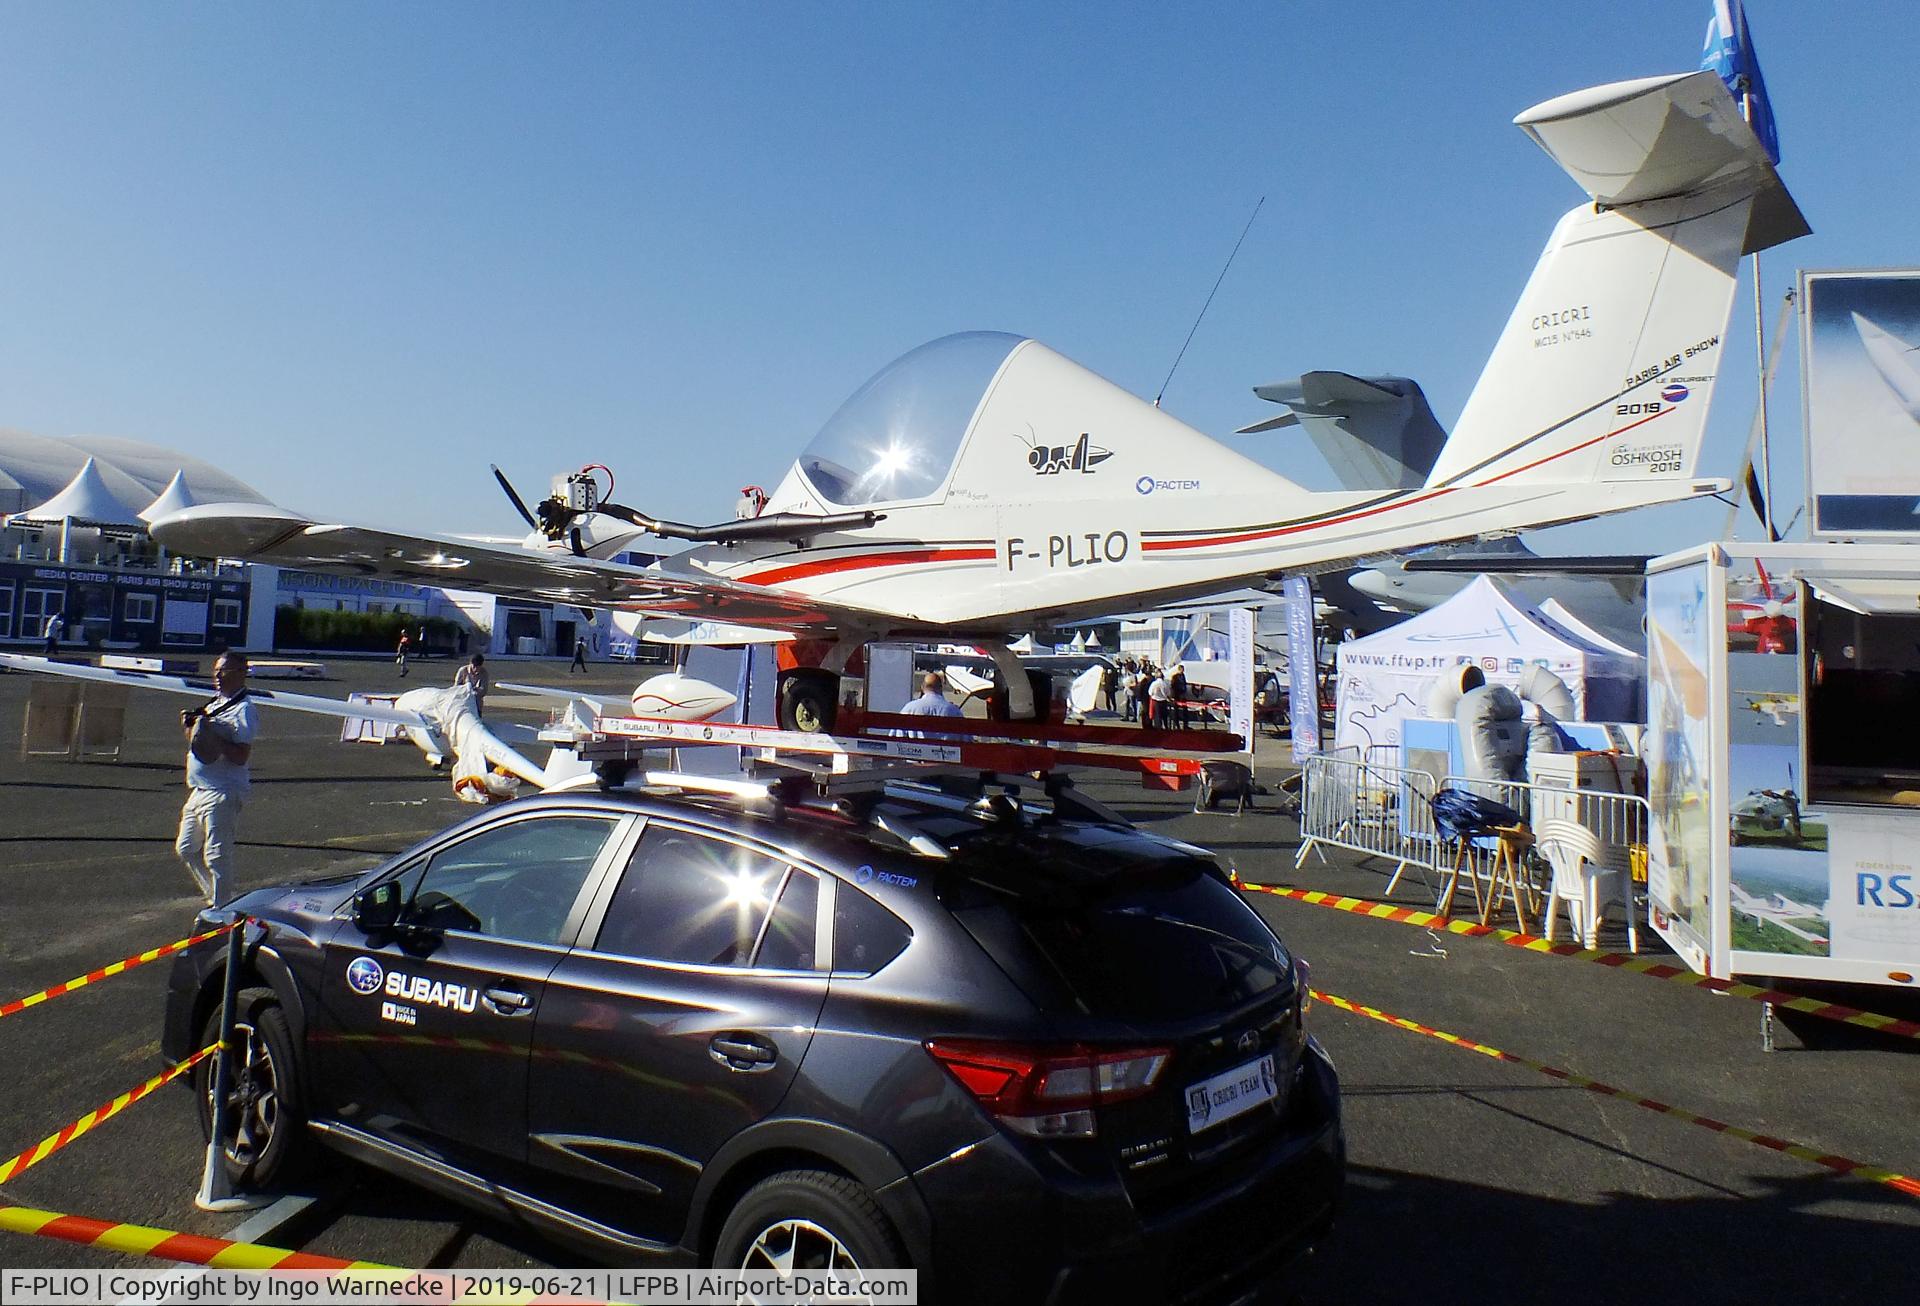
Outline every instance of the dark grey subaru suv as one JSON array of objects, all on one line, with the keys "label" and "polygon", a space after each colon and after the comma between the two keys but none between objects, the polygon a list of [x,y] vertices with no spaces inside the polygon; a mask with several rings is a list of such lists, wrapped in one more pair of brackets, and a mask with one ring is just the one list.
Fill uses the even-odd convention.
[{"label": "dark grey subaru suv", "polygon": [[[367,873],[252,892],[207,917],[248,914],[226,1158],[236,1177],[260,1187],[285,1182],[323,1147],[506,1217],[601,1260],[755,1268],[919,1268],[924,1301],[1251,1301],[1331,1224],[1345,1169],[1336,1075],[1305,1027],[1307,975],[1203,850],[1141,831],[1060,782],[1038,792],[986,777],[822,797],[801,781],[605,792],[547,795],[486,811]],[[183,955],[173,974],[163,1049],[174,1059],[212,1040],[225,962],[217,941]],[[195,1087],[205,1121],[212,1096],[205,1062]]]}]

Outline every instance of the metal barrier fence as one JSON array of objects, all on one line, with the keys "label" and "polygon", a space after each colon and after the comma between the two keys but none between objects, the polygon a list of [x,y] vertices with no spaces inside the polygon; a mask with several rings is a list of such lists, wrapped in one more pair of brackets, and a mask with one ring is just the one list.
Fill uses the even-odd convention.
[{"label": "metal barrier fence", "polygon": [[1397,862],[1392,884],[1410,866],[1435,869],[1440,852],[1430,802],[1440,785],[1431,772],[1368,762],[1355,755],[1321,754],[1304,759],[1300,847],[1296,857],[1296,870],[1323,847],[1336,847]]},{"label": "metal barrier fence", "polygon": [[1650,805],[1638,795],[1510,781],[1485,781],[1450,775],[1436,779],[1430,772],[1375,763],[1357,756],[1330,754],[1308,758],[1303,769],[1302,838],[1295,868],[1328,846],[1395,862],[1386,893],[1390,896],[1407,869],[1415,869],[1438,904],[1456,872],[1489,884],[1497,842],[1490,837],[1470,838],[1463,845],[1440,833],[1430,801],[1443,788],[1463,789],[1511,807],[1537,832],[1549,820],[1573,821],[1591,831],[1603,847],[1629,863],[1645,847],[1651,824]]}]

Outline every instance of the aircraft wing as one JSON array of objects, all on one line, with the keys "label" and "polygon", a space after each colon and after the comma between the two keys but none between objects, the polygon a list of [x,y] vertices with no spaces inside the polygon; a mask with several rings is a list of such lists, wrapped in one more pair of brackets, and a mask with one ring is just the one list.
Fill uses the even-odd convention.
[{"label": "aircraft wing", "polygon": [[1407,572],[1441,572],[1477,574],[1620,576],[1643,580],[1650,555],[1590,555],[1558,556],[1456,552],[1447,554],[1421,555],[1400,559],[1400,565]]},{"label": "aircraft wing", "polygon": [[152,536],[168,550],[196,557],[228,557],[332,574],[379,577],[422,585],[471,589],[534,601],[634,612],[653,617],[700,619],[789,631],[825,631],[872,616],[860,609],[820,602],[802,595],[712,577],[631,566],[601,559],[445,536],[400,533],[344,524],[319,523],[284,509],[260,504],[196,505],[153,522]]},{"label": "aircraft wing", "polygon": [[[188,695],[205,700],[219,695],[211,680],[53,661],[43,657],[0,653],[0,665],[9,669]],[[249,684],[248,699],[260,705],[332,716],[368,719],[424,729],[430,724],[418,712],[376,703],[354,703],[325,697],[262,688]]]}]

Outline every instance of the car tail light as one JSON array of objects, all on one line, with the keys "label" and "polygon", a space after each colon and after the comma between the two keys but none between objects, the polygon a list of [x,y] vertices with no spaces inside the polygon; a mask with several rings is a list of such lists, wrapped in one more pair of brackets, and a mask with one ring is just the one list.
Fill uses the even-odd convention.
[{"label": "car tail light", "polygon": [[1312,1001],[1311,978],[1311,967],[1305,960],[1297,956],[1292,959],[1291,967],[1295,988],[1300,1020],[1303,1026]]},{"label": "car tail light", "polygon": [[1090,1137],[1096,1134],[1094,1108],[1136,1098],[1152,1090],[1170,1058],[1172,1049],[1161,1047],[1110,1049],[1078,1045],[1037,1045],[961,1039],[928,1041],[928,1052],[990,1111],[1011,1129],[1035,1138]]}]

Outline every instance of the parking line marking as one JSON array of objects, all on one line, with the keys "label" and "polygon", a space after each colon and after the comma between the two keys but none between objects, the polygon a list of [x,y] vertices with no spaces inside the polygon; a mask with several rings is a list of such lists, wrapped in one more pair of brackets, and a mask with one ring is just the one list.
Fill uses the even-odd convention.
[{"label": "parking line marking", "polygon": [[1341,998],[1318,990],[1312,990],[1314,998],[1338,1009],[1408,1031],[1418,1033],[1491,1058],[1521,1066],[1603,1096],[1607,1096],[1836,1171],[1882,1184],[1913,1198],[1920,1199],[1920,1179],[1768,1135],[1761,1134],[1674,1106],[1565,1070]]},{"label": "parking line marking", "polygon": [[1232,881],[1241,891],[1257,892],[1368,917],[1473,937],[1490,937],[1508,946],[1538,953],[1578,959],[1659,979],[1673,981],[1745,999],[1771,1003],[1779,1007],[1904,1038],[1920,1040],[1920,1022],[1868,1012],[1791,993],[1703,975],[1655,958],[1589,949],[1576,944],[1555,942],[1540,937],[1374,901],[1282,886],[1250,883],[1236,878]]},{"label": "parking line marking", "polygon": [[230,924],[129,957],[25,997],[0,1004],[0,1019],[15,1014],[44,1002],[125,972],[158,959],[178,953],[198,943],[224,935],[234,928],[235,924]]}]

